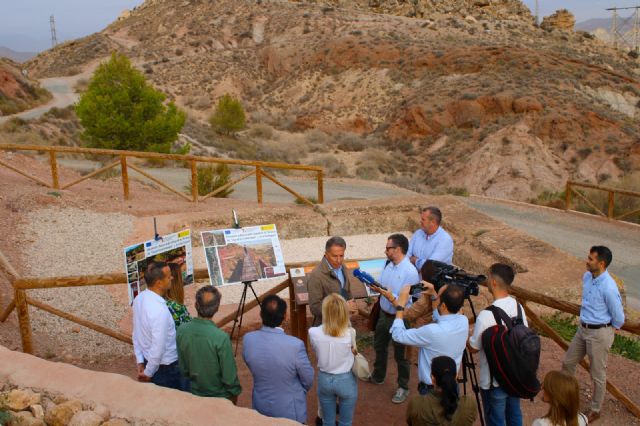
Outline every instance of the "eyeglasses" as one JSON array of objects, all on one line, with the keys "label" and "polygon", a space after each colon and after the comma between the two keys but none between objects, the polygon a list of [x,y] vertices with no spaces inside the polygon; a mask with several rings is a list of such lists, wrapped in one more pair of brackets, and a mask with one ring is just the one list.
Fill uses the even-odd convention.
[{"label": "eyeglasses", "polygon": [[385,246],[385,251],[387,251],[391,249],[397,248],[399,246],[387,246],[386,248]]}]

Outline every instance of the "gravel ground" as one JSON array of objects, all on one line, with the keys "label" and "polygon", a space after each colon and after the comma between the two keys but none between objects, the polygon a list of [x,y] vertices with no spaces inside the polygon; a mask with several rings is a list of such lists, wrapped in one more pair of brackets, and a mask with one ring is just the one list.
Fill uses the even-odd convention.
[{"label": "gravel ground", "polygon": [[[134,220],[131,216],[115,213],[97,213],[79,209],[65,209],[49,208],[29,214],[22,232],[26,237],[25,275],[39,277],[70,276],[118,272],[122,270],[123,255],[122,251],[134,229]],[[62,310],[113,329],[118,329],[121,321],[130,315],[130,309],[123,301],[126,297],[115,299],[105,286],[47,289],[29,291],[31,296]],[[30,309],[33,332],[54,336],[62,350],[49,353],[65,359],[76,357],[83,358],[130,354],[131,347],[114,339],[80,326],[37,309]],[[316,261],[322,258],[327,237],[315,237],[281,241],[283,253],[286,262]],[[348,258],[378,258],[383,256],[387,234],[345,236],[348,245],[346,254]],[[221,286],[223,304],[238,303],[243,289],[242,285]],[[281,277],[254,283],[254,288],[259,295],[283,280]],[[194,251],[194,264],[197,269],[206,266],[203,250],[197,247]],[[201,282],[186,289],[186,304],[191,307],[196,289],[206,284]],[[288,298],[288,290],[284,290],[281,295]]]}]

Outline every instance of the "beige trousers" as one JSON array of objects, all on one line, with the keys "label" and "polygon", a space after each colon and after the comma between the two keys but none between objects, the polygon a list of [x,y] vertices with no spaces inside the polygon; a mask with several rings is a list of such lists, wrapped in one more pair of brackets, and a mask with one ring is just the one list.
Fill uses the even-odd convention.
[{"label": "beige trousers", "polygon": [[613,327],[605,327],[598,329],[587,329],[578,324],[578,329],[565,355],[563,363],[563,370],[574,376],[577,364],[587,355],[590,365],[590,373],[593,384],[593,393],[591,407],[591,411],[600,412],[603,403],[606,390],[606,371],[608,354],[613,342],[615,334]]}]

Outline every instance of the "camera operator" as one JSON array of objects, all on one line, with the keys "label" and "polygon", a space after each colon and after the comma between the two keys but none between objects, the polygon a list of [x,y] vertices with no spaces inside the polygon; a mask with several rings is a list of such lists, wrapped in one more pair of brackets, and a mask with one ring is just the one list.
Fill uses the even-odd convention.
[{"label": "camera operator", "polygon": [[418,229],[413,235],[410,242],[407,256],[419,271],[427,260],[434,260],[443,262],[448,264],[452,264],[454,245],[452,238],[441,226],[442,214],[439,208],[431,206],[421,209],[420,220],[421,229]]},{"label": "camera operator", "polygon": [[[408,292],[411,286],[420,281],[417,271],[410,262],[406,255],[408,247],[408,240],[403,234],[393,234],[388,238],[385,250],[388,261],[383,270],[380,277],[380,284],[386,287],[387,290],[373,286],[374,290],[379,291],[382,296],[380,300],[380,314],[376,324],[374,336],[374,348],[376,352],[376,357],[374,365],[374,370],[370,377],[370,381],[375,384],[382,384],[386,375],[389,343],[392,341],[390,332],[397,310],[403,310],[407,302],[407,297],[402,304],[396,298],[404,288]],[[394,341],[394,357],[397,364],[398,374],[398,388],[391,401],[398,404],[407,400],[409,392],[408,387],[410,372],[410,365],[405,355],[405,346]]]},{"label": "camera operator", "polygon": [[[433,322],[416,329],[407,330],[403,321],[404,313],[402,309],[397,310],[395,320],[391,329],[392,336],[394,341],[402,344],[419,347],[418,371],[419,381],[418,390],[423,396],[433,390],[433,385],[431,375],[431,363],[434,358],[440,356],[447,356],[455,360],[457,372],[460,368],[463,354],[469,334],[469,322],[466,316],[459,313],[464,303],[465,297],[464,289],[456,285],[444,285],[437,294],[432,284],[422,280],[425,290],[424,294],[437,304],[437,308],[433,313]],[[409,289],[403,289],[398,299],[398,305],[403,306],[409,298]]]}]

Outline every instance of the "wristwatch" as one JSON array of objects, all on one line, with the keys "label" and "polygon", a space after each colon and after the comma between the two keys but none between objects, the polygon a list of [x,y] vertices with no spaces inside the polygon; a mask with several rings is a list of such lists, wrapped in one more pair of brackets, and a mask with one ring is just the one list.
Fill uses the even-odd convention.
[{"label": "wristwatch", "polygon": [[404,311],[404,307],[400,305],[396,305],[398,306],[395,306],[396,311]]}]

